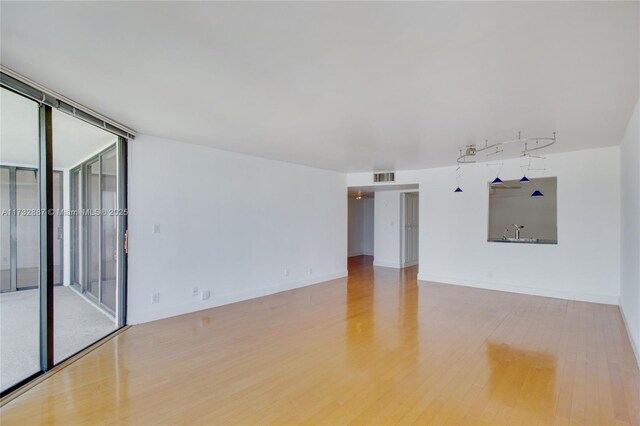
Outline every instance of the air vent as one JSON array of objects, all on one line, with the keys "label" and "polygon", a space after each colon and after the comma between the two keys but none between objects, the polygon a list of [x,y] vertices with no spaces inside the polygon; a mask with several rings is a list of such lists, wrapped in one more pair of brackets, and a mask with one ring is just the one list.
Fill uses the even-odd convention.
[{"label": "air vent", "polygon": [[394,182],[395,180],[395,173],[393,172],[385,172],[383,173],[374,173],[374,182]]}]

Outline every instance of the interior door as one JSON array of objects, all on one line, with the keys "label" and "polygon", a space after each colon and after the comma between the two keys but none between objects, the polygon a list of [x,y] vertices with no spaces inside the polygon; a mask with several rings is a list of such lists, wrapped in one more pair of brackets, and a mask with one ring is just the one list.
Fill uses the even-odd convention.
[{"label": "interior door", "polygon": [[403,253],[404,253],[403,266],[409,266],[414,265],[418,263],[419,221],[419,209],[418,211],[419,200],[418,193],[404,193],[404,215],[403,219],[404,223],[404,236]]}]

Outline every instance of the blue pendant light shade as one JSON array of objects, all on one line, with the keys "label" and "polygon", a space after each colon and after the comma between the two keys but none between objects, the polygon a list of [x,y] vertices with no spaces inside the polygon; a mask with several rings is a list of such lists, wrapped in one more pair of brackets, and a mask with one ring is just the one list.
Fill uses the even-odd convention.
[{"label": "blue pendant light shade", "polygon": [[498,177],[496,177],[492,182],[492,184],[501,184],[504,182]]},{"label": "blue pendant light shade", "polygon": [[525,183],[527,183],[531,181],[525,176],[523,176],[520,180],[520,182]]},{"label": "blue pendant light shade", "polygon": [[540,197],[544,196],[539,190],[535,190],[531,195],[531,197]]},{"label": "blue pendant light shade", "polygon": [[453,191],[456,193],[463,192],[461,188],[459,186]]}]

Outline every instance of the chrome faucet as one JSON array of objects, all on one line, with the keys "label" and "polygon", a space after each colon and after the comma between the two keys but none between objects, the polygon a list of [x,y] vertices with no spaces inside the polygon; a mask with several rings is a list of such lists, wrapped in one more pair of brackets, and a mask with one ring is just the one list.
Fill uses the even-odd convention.
[{"label": "chrome faucet", "polygon": [[515,239],[518,240],[520,239],[520,230],[524,228],[524,226],[521,226],[516,224],[512,224],[505,228],[505,229],[502,240],[506,240],[507,238],[507,234],[510,226],[514,226],[515,230]]},{"label": "chrome faucet", "polygon": [[524,228],[524,226],[520,226],[516,224],[512,224],[515,228],[515,239],[518,240],[520,239],[520,230]]}]

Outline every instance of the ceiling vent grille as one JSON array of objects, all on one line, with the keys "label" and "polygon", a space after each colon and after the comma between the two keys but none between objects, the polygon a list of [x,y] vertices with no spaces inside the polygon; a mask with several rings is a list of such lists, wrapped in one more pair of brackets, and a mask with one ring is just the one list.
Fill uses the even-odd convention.
[{"label": "ceiling vent grille", "polygon": [[393,172],[384,172],[382,173],[374,173],[374,182],[394,182],[395,180],[395,173]]}]

